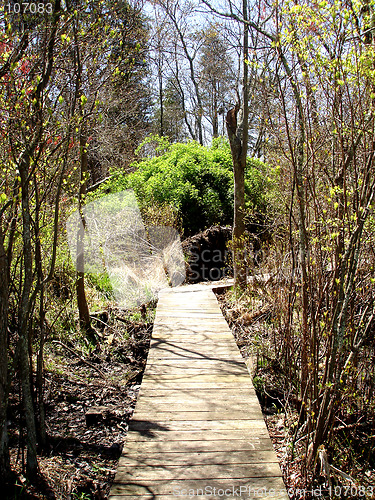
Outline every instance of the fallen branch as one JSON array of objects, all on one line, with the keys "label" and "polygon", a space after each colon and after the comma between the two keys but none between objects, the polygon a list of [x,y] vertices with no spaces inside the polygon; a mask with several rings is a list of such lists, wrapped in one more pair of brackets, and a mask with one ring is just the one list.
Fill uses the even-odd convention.
[{"label": "fallen branch", "polygon": [[365,422],[358,422],[356,423],[350,424],[346,424],[336,427],[332,428],[333,432],[335,432],[343,430],[353,429],[359,427],[365,427],[369,424]]},{"label": "fallen branch", "polygon": [[327,453],[324,447],[325,446],[321,446],[318,455],[320,460],[321,466],[321,472],[328,482],[329,487],[331,487],[331,474],[337,477],[338,476],[347,481],[351,484],[356,486],[356,483],[353,478],[343,471],[332,465],[328,463],[328,458]]},{"label": "fallen branch", "polygon": [[53,340],[52,342],[61,346],[70,352],[77,357],[85,364],[89,366],[93,369],[98,372],[103,379],[108,382],[108,380],[104,373],[98,368],[94,365],[83,358],[78,352],[61,342],[62,341]]},{"label": "fallen branch", "polygon": [[90,314],[90,317],[96,321],[102,324],[110,329],[114,332],[117,333],[117,330],[103,321],[92,314]]},{"label": "fallen branch", "polygon": [[329,464],[329,467],[331,471],[335,475],[337,476],[338,475],[342,477],[343,479],[347,481],[353,485],[356,485],[356,483],[353,478],[344,472],[337,468],[332,465]]}]

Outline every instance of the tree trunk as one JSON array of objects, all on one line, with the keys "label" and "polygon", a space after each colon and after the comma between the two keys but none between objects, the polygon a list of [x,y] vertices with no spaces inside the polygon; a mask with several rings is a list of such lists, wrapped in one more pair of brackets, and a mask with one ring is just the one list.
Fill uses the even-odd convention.
[{"label": "tree trunk", "polygon": [[159,133],[162,138],[164,135],[164,109],[163,88],[163,79],[162,64],[159,58],[158,65],[158,70],[159,96],[158,94],[159,99],[160,111],[160,126]]},{"label": "tree trunk", "polygon": [[212,116],[213,122],[213,135],[212,133],[213,138],[217,138],[219,135],[218,111],[218,92],[216,82],[214,82],[213,89],[213,117]]},{"label": "tree trunk", "polygon": [[81,178],[79,194],[79,210],[81,221],[77,237],[77,263],[76,261],[77,273],[76,289],[77,297],[77,303],[79,314],[80,327],[88,333],[91,333],[91,320],[85,292],[84,271],[84,238],[86,222],[83,213],[83,209],[87,188],[88,165],[87,152],[87,142],[85,133],[81,133],[80,138],[80,152]]},{"label": "tree trunk", "polygon": [[6,423],[7,419],[8,393],[8,334],[7,330],[8,324],[9,291],[8,284],[8,261],[6,252],[4,246],[4,240],[2,232],[0,232],[0,281],[1,285],[0,290],[0,481],[3,483],[10,472],[10,465]]},{"label": "tree trunk", "polygon": [[244,35],[243,36],[243,98],[241,122],[237,126],[237,116],[240,106],[238,102],[233,109],[228,111],[226,119],[226,125],[232,154],[234,177],[234,211],[233,234],[232,240],[233,248],[234,283],[236,288],[244,289],[246,285],[246,276],[245,233],[244,214],[245,216],[245,171],[247,158],[248,142],[248,27],[246,23],[248,16],[247,0],[243,0]]},{"label": "tree trunk", "polygon": [[245,229],[244,220],[244,176],[245,170],[242,161],[242,145],[241,141],[237,135],[237,115],[239,106],[230,110],[227,115],[226,125],[231,149],[233,165],[234,179],[234,217],[232,239],[233,263],[235,287],[243,288],[246,284],[246,271],[244,249],[244,233]]},{"label": "tree trunk", "polygon": [[39,444],[43,449],[47,449],[47,435],[45,421],[44,389],[44,346],[46,338],[45,327],[44,293],[43,287],[42,289],[40,299],[40,309],[39,313],[40,329],[40,337],[39,348],[37,356],[36,388],[37,390],[38,414],[38,440]]},{"label": "tree trunk", "polygon": [[19,365],[21,377],[21,383],[25,415],[27,431],[27,475],[29,479],[35,477],[38,471],[36,443],[36,437],[35,414],[33,401],[31,384],[32,376],[32,369],[30,362],[28,347],[29,343],[29,326],[31,307],[30,300],[33,278],[33,265],[31,225],[31,221],[29,201],[29,153],[27,152],[21,160],[19,164],[19,168],[21,180],[22,206],[22,214],[23,228],[22,226],[24,275],[22,294],[19,312],[19,338],[18,347]]}]

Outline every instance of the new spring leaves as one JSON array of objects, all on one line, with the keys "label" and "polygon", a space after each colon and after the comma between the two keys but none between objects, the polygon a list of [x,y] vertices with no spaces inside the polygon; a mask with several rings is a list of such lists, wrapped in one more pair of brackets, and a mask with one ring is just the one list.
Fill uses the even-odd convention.
[{"label": "new spring leaves", "polygon": [[119,193],[111,194],[87,204],[81,212],[75,211],[67,220],[67,233],[70,251],[78,272],[108,274],[116,302],[122,307],[129,308],[142,304],[156,297],[159,290],[169,285],[178,286],[185,280],[185,263],[178,231],[171,227],[159,226],[145,227],[133,190],[127,190]]}]

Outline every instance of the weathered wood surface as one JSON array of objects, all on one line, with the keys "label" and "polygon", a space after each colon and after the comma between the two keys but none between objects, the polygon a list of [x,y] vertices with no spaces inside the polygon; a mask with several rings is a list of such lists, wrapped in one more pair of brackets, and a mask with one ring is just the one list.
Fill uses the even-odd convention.
[{"label": "weathered wood surface", "polygon": [[215,296],[209,286],[192,285],[162,291],[159,298],[149,355],[136,407],[110,496],[110,500],[181,499],[200,499],[221,500],[263,498],[287,500],[288,496],[283,483],[280,470],[248,371],[226,322],[222,315]]}]

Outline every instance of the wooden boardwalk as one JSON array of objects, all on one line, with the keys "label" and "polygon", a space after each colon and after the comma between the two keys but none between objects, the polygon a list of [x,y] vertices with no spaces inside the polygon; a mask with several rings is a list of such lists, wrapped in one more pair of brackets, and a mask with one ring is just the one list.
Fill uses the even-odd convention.
[{"label": "wooden boardwalk", "polygon": [[159,298],[149,355],[136,407],[110,496],[110,500],[177,499],[201,499],[222,500],[259,498],[288,499],[277,460],[247,368],[210,287],[206,285],[191,285],[162,291]]}]

